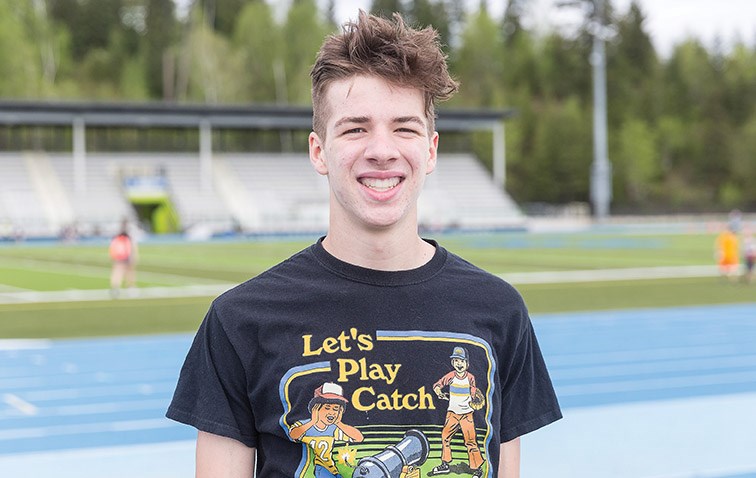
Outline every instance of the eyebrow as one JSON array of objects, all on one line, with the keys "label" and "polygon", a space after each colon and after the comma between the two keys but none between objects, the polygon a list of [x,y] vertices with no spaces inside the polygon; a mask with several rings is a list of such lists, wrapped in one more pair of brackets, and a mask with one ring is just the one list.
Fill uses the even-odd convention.
[{"label": "eyebrow", "polygon": [[[370,123],[370,118],[366,116],[356,116],[354,117],[345,117],[338,120],[334,125],[335,128],[348,123],[361,124]],[[425,124],[420,117],[412,115],[414,116],[405,116],[394,118],[391,122],[398,123],[415,123],[424,128]]]},{"label": "eyebrow", "polygon": [[405,117],[401,117],[394,119],[394,122],[399,123],[416,123],[421,126],[425,127],[425,123],[422,120],[422,119],[416,116],[403,116]]},{"label": "eyebrow", "polygon": [[340,119],[334,124],[334,128],[338,128],[340,126],[344,124],[351,123],[362,124],[367,123],[371,120],[365,116],[358,116],[356,117],[345,117]]}]

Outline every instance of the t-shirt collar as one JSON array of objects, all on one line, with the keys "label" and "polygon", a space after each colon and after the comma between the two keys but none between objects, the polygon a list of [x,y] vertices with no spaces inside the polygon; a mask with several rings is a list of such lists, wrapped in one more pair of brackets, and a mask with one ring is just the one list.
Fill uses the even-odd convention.
[{"label": "t-shirt collar", "polygon": [[433,239],[422,239],[434,246],[435,252],[432,258],[425,264],[415,269],[398,271],[387,271],[371,269],[351,264],[343,261],[330,254],[322,245],[324,237],[322,237],[310,248],[316,259],[323,267],[336,274],[353,281],[382,286],[399,286],[415,284],[428,280],[440,272],[446,262],[448,252],[437,244]]}]

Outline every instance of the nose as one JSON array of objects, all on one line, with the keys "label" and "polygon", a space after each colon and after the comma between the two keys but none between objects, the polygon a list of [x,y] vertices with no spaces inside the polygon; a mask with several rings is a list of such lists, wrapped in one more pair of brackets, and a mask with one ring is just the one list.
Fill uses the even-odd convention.
[{"label": "nose", "polygon": [[377,129],[372,132],[365,151],[365,157],[369,160],[376,162],[389,162],[395,160],[399,157],[399,151],[396,139],[390,130],[381,129]]}]

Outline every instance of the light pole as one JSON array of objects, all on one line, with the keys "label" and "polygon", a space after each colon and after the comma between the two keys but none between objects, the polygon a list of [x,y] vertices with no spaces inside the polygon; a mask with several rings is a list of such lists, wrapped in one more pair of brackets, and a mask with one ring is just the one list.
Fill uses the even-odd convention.
[{"label": "light pole", "polygon": [[593,75],[593,133],[594,157],[591,165],[590,180],[590,197],[594,216],[598,221],[602,221],[610,214],[610,204],[612,197],[612,169],[608,157],[607,126],[606,56],[605,51],[605,41],[615,34],[614,30],[605,24],[605,0],[565,0],[557,2],[557,6],[562,7],[588,5],[591,9],[587,31],[592,37],[592,50],[590,58]]},{"label": "light pole", "polygon": [[590,195],[594,216],[599,221],[604,220],[610,214],[610,204],[612,196],[612,169],[608,157],[607,126],[606,58],[605,51],[605,41],[613,32],[604,24],[604,6],[605,0],[592,0],[594,9],[592,22],[589,26],[589,32],[593,38],[591,61],[593,72],[593,123],[594,157],[591,167]]}]

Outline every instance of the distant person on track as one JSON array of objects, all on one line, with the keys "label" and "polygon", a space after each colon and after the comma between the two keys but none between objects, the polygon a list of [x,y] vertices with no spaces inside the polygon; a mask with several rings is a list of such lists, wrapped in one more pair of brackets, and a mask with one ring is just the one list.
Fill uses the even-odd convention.
[{"label": "distant person on track", "polygon": [[[419,30],[408,27],[398,13],[388,20],[360,12],[358,19],[324,41],[312,69],[313,129],[309,137],[309,159],[315,171],[329,179],[329,224],[327,234],[311,246],[214,300],[188,352],[167,417],[197,427],[196,477],[290,477],[356,477],[353,457],[372,455],[412,428],[417,441],[417,457],[440,456],[443,448],[436,429],[445,419],[448,404],[431,392],[434,377],[448,373],[449,343],[462,344],[481,373],[474,381],[486,407],[478,413],[464,415],[465,429],[482,436],[478,459],[439,468],[439,474],[515,478],[520,476],[520,436],[560,419],[562,415],[522,296],[504,280],[480,269],[418,234],[418,201],[426,176],[435,169],[439,136],[435,129],[435,104],[452,96],[459,87],[449,74],[437,32],[431,28]],[[351,392],[343,397],[349,406],[327,408],[325,420],[350,424],[349,436],[365,436],[335,450],[336,432],[313,423],[307,444],[300,440],[297,417],[307,416],[312,391],[326,382]],[[327,473],[317,461],[332,463],[337,469]],[[392,464],[392,477],[402,471],[401,462]],[[449,394],[460,393],[461,384],[450,389]],[[374,461],[363,468],[379,471]],[[336,401],[342,395],[329,386]]]},{"label": "distant person on track", "polygon": [[111,241],[109,247],[109,253],[112,264],[110,280],[110,286],[111,296],[115,298],[119,297],[121,289],[124,285],[129,288],[135,287],[136,283],[136,273],[137,251],[136,241],[128,232],[127,227],[124,223],[121,230]]},{"label": "distant person on track", "polygon": [[756,239],[754,239],[753,232],[748,231],[744,232],[743,247],[744,268],[743,275],[743,281],[750,284],[753,280],[755,264],[756,264]]},{"label": "distant person on track", "polygon": [[738,273],[740,256],[739,249],[739,240],[733,224],[729,223],[721,233],[717,237],[715,243],[715,254],[720,276],[730,280],[735,280]]}]

